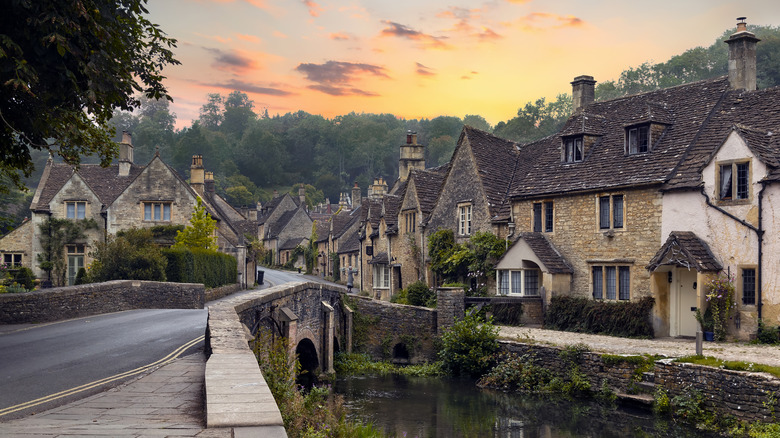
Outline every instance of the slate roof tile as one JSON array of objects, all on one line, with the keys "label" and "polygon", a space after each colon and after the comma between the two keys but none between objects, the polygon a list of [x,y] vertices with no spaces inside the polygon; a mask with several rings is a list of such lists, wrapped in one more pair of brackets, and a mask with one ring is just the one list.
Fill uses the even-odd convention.
[{"label": "slate roof tile", "polygon": [[542,233],[521,233],[520,238],[527,243],[534,253],[542,262],[551,274],[572,274],[574,271],[564,257]]},{"label": "slate roof tile", "polygon": [[722,266],[713,255],[709,248],[709,246],[694,233],[689,231],[675,231],[671,232],[666,242],[656,254],[646,268],[652,272],[662,265],[669,265],[686,267],[700,271],[716,272],[721,270]]}]

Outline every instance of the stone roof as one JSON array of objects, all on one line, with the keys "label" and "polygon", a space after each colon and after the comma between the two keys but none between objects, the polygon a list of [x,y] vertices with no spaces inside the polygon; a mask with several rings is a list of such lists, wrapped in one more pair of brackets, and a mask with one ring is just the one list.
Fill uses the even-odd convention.
[{"label": "stone roof", "polygon": [[416,169],[412,169],[410,177],[413,181],[421,212],[425,217],[432,212],[438,199],[449,165],[440,166],[440,167],[422,170]]},{"label": "stone roof", "polygon": [[287,211],[281,215],[275,223],[269,224],[268,233],[268,238],[273,239],[278,238],[279,234],[289,222],[295,215],[298,210],[296,209]]},{"label": "stone roof", "polygon": [[287,240],[279,246],[279,250],[292,250],[302,243],[308,239],[304,238],[296,237],[298,238],[292,238]]},{"label": "stone roof", "polygon": [[366,263],[371,264],[388,264],[389,262],[388,254],[386,252],[382,252],[380,253],[374,254],[374,256]]},{"label": "stone roof", "polygon": [[542,233],[521,233],[520,238],[527,243],[534,253],[541,261],[551,274],[573,274],[574,271],[564,257]]},{"label": "stone roof", "polygon": [[[664,183],[670,178],[701,128],[729,87],[727,76],[587,105],[582,113],[574,114],[560,133],[521,147],[521,153],[530,159],[528,169],[512,188],[511,197],[534,197],[565,193]],[[627,155],[624,150],[626,127],[645,122],[651,122],[667,125],[661,135],[651,146],[651,150],[646,153]],[[585,150],[583,161],[575,163],[561,162],[562,135],[577,133],[575,127],[582,124],[587,116],[585,133],[599,136],[596,142]]]},{"label": "stone roof", "polygon": [[338,239],[353,226],[355,222],[360,220],[362,215],[362,206],[358,206],[357,208],[350,211],[340,211],[333,219],[333,235],[334,239]]},{"label": "stone roof", "polygon": [[663,189],[686,189],[699,187],[701,183],[701,171],[709,162],[731,132],[735,130],[745,139],[749,148],[764,162],[771,167],[769,179],[777,180],[780,174],[777,169],[780,164],[780,142],[778,138],[780,127],[780,87],[751,91],[732,91],[726,94],[698,135],[694,143]]},{"label": "stone roof", "polygon": [[339,246],[338,250],[338,254],[357,252],[360,251],[360,245],[359,234],[356,229],[354,232],[350,234],[348,238]]},{"label": "stone roof", "polygon": [[716,272],[721,270],[722,266],[714,257],[707,244],[692,232],[688,231],[676,231],[671,233],[666,242],[656,254],[647,266],[646,269],[652,272],[662,265],[668,265],[684,267],[701,272]]},{"label": "stone roof", "polygon": [[394,234],[398,232],[398,216],[402,202],[402,197],[395,195],[386,195],[382,198],[383,206],[383,211],[382,218],[384,219],[386,226],[387,234]]},{"label": "stone roof", "polygon": [[330,228],[330,221],[316,220],[315,219],[317,237],[316,242],[323,242],[329,240]]}]

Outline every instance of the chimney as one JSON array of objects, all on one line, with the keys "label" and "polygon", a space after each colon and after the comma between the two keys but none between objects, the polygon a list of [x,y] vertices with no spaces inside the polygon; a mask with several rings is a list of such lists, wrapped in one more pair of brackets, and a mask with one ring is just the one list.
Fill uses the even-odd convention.
[{"label": "chimney", "polygon": [[412,169],[418,169],[423,170],[425,169],[424,146],[417,144],[417,133],[410,130],[408,130],[406,144],[402,144],[400,147],[399,170],[399,179],[404,182],[408,177]]},{"label": "chimney", "polygon": [[573,107],[573,111],[576,112],[582,108],[594,102],[595,98],[595,86],[596,82],[592,76],[582,75],[575,78],[571,83],[572,87]]},{"label": "chimney", "polygon": [[387,192],[387,185],[383,178],[379,177],[380,178],[375,178],[374,183],[370,186],[369,191],[369,197],[373,199],[378,199],[383,197]]},{"label": "chimney", "polygon": [[253,221],[257,221],[258,219],[258,208],[256,203],[253,207],[250,207],[248,212],[249,214],[248,220]]},{"label": "chimney", "polygon": [[132,137],[130,133],[126,131],[122,131],[122,139],[119,148],[119,176],[129,176],[130,169],[133,163],[133,152]]},{"label": "chimney", "polygon": [[352,189],[352,202],[353,208],[357,208],[361,203],[361,190],[358,186],[357,182],[355,182],[354,186]]},{"label": "chimney", "polygon": [[203,196],[204,192],[205,172],[202,161],[202,155],[193,155],[192,160],[190,178],[190,184],[195,191],[200,195]]},{"label": "chimney", "polygon": [[213,172],[205,172],[204,188],[206,193],[214,194],[215,192],[215,183],[214,179]]},{"label": "chimney", "polygon": [[738,17],[737,30],[729,39],[725,41],[729,47],[728,72],[730,88],[733,90],[744,90],[751,91],[757,89],[756,45],[760,40],[752,33],[747,30],[747,26],[745,21],[746,17]]},{"label": "chimney", "polygon": [[305,206],[306,202],[305,191],[305,187],[303,183],[300,183],[300,186],[298,190],[299,200],[301,205]]}]

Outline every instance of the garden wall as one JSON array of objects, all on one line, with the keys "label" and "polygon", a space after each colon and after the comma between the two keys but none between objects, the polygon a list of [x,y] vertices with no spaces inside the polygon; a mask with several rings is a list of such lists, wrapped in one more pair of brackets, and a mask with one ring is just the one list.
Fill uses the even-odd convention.
[{"label": "garden wall", "polygon": [[0,294],[0,324],[40,323],[134,309],[202,309],[204,305],[204,288],[203,284],[158,282],[129,280],[117,280],[106,282],[38,290],[30,292]]},{"label": "garden wall", "polygon": [[235,283],[215,288],[207,289],[205,292],[205,301],[207,302],[219,299],[237,292],[243,289],[241,283]]}]

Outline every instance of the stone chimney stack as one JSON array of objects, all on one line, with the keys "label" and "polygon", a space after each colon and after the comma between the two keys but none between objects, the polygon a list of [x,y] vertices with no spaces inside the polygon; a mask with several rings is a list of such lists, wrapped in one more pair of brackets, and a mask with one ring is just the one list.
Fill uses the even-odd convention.
[{"label": "stone chimney stack", "polygon": [[205,170],[203,164],[201,155],[193,155],[192,160],[190,178],[190,184],[195,191],[201,196],[205,195],[204,194]]},{"label": "stone chimney stack", "polygon": [[747,30],[747,26],[745,20],[746,17],[738,17],[737,30],[726,42],[729,47],[728,72],[730,88],[734,90],[744,90],[751,91],[757,89],[756,45],[760,40],[752,33]]},{"label": "stone chimney stack", "polygon": [[204,187],[206,193],[214,194],[215,192],[215,183],[214,179],[213,172],[205,172]]},{"label": "stone chimney stack", "polygon": [[381,199],[387,192],[388,187],[387,184],[382,177],[374,178],[374,182],[369,188],[369,198],[374,199]]},{"label": "stone chimney stack", "polygon": [[300,183],[299,189],[298,190],[299,200],[301,205],[305,206],[306,204],[305,191],[305,187],[303,183]]},{"label": "stone chimney stack", "polygon": [[134,159],[133,154],[134,149],[132,143],[132,137],[130,133],[126,131],[122,131],[122,139],[119,148],[119,176],[128,176]]},{"label": "stone chimney stack", "polygon": [[352,189],[351,194],[353,208],[356,208],[361,205],[362,201],[361,196],[361,190],[358,185],[356,181]]},{"label": "stone chimney stack", "polygon": [[572,87],[573,111],[577,112],[586,106],[594,102],[595,98],[595,86],[596,82],[592,76],[582,75],[575,78],[571,83]]},{"label": "stone chimney stack", "polygon": [[410,130],[407,133],[406,144],[401,145],[400,149],[399,170],[399,180],[404,181],[407,179],[409,174],[412,169],[425,170],[424,147],[425,146],[417,144],[417,133]]}]

